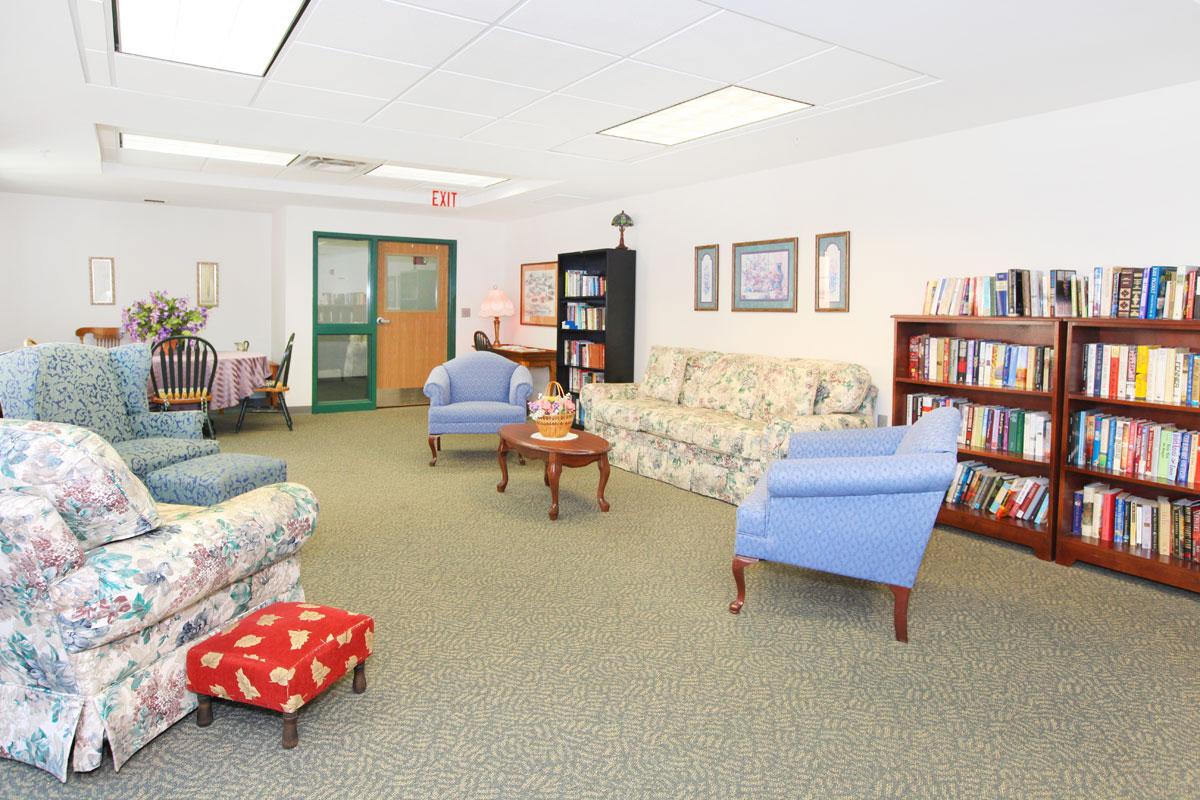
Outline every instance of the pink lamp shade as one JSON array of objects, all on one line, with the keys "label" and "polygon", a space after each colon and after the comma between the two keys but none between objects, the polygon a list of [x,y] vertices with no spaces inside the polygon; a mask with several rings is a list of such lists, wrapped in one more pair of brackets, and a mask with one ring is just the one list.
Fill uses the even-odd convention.
[{"label": "pink lamp shade", "polygon": [[481,304],[480,315],[484,317],[505,317],[514,315],[516,309],[513,302],[501,289],[493,288],[486,296]]}]

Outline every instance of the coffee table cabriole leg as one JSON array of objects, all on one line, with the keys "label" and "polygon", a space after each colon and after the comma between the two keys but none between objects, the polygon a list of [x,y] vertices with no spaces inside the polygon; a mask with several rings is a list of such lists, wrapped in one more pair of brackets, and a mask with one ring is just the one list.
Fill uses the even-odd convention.
[{"label": "coffee table cabriole leg", "polygon": [[557,453],[551,453],[548,457],[548,463],[547,465],[552,502],[549,511],[549,517],[552,521],[557,520],[559,509],[559,484],[562,468],[560,457]]},{"label": "coffee table cabriole leg", "polygon": [[505,440],[501,439],[498,450],[498,459],[502,475],[502,480],[497,486],[497,491],[502,493],[505,491],[508,481],[507,458],[507,448]]},{"label": "coffee table cabriole leg", "polygon": [[600,475],[597,493],[598,504],[602,512],[608,512],[611,506],[604,497],[604,493],[610,474],[610,468],[607,454],[602,454],[598,462]]}]

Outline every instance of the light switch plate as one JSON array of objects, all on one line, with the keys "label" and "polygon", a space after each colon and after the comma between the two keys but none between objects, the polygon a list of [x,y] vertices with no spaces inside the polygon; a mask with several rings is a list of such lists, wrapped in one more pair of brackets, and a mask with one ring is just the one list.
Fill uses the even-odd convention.
[{"label": "light switch plate", "polygon": [[889,423],[888,415],[884,414],[877,414],[877,427],[887,427]]},{"label": "light switch plate", "polygon": [[462,307],[461,310],[461,318],[469,318],[471,314],[471,309],[468,307]]}]

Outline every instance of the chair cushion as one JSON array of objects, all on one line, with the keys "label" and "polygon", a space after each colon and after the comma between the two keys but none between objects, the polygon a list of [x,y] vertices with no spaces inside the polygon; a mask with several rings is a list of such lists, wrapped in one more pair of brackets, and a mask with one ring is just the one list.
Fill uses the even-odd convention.
[{"label": "chair cushion", "polygon": [[450,378],[450,404],[473,401],[490,401],[505,402],[508,398],[512,374],[519,365],[493,352],[470,352],[450,360],[443,365]]},{"label": "chair cushion", "polygon": [[813,414],[814,401],[820,377],[819,371],[799,360],[787,359],[770,359],[764,361],[759,389],[761,393],[752,418],[766,422],[781,419],[789,420]]},{"label": "chair cushion", "polygon": [[144,481],[155,471],[186,460],[199,458],[219,452],[219,446],[216,441],[199,439],[181,439],[162,437],[150,437],[141,439],[133,439],[115,444],[114,448],[134,473]]},{"label": "chair cushion", "polygon": [[656,399],[674,404],[678,403],[688,359],[693,350],[685,348],[654,346],[651,350],[643,380],[638,386],[638,397],[645,399]]},{"label": "chair cushion", "polygon": [[86,551],[112,541],[136,536],[154,528],[158,523],[155,505],[146,487],[129,469],[113,447],[96,434],[82,427],[49,422],[0,419],[0,488],[27,485],[49,500]]},{"label": "chair cushion", "polygon": [[525,422],[526,414],[524,407],[512,405],[506,402],[477,400],[473,401],[457,402],[443,406],[430,406],[429,411],[429,422],[432,427],[436,423],[456,424],[471,423],[488,423],[507,424],[513,422]]},{"label": "chair cushion", "polygon": [[219,453],[177,463],[152,472],[146,480],[147,487],[158,502],[200,506],[212,506],[258,488],[287,480],[287,464],[279,459],[252,454],[234,453]]},{"label": "chair cushion", "polygon": [[656,416],[669,413],[675,409],[680,409],[678,405],[666,401],[639,397],[632,399],[598,397],[590,401],[588,411],[589,419],[623,429],[634,431],[643,430],[644,419],[648,415]]},{"label": "chair cushion", "polygon": [[767,481],[764,476],[738,506],[736,514],[736,531],[738,535],[764,536],[766,529],[767,504],[769,499]]},{"label": "chair cushion", "polygon": [[766,453],[765,446],[766,423],[737,416],[721,411],[694,407],[686,417],[673,417],[668,424],[666,438],[714,452],[751,460],[761,460]]},{"label": "chair cushion", "polygon": [[40,363],[37,378],[36,410],[38,420],[76,425],[92,430],[109,442],[117,442],[132,438],[133,433],[122,387],[107,348],[67,343],[49,343],[35,347]]}]

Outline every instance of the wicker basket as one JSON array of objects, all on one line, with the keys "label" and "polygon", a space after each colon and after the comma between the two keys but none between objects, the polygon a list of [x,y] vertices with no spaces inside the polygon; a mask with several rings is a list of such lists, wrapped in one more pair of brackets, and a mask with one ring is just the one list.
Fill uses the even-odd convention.
[{"label": "wicker basket", "polygon": [[[553,415],[547,414],[534,420],[540,434],[545,438],[561,438],[567,436],[570,431],[576,415],[572,412]],[[546,388],[545,399],[552,400],[561,399],[565,396],[562,385],[555,381],[551,381]],[[557,394],[552,393],[557,387]]]}]

